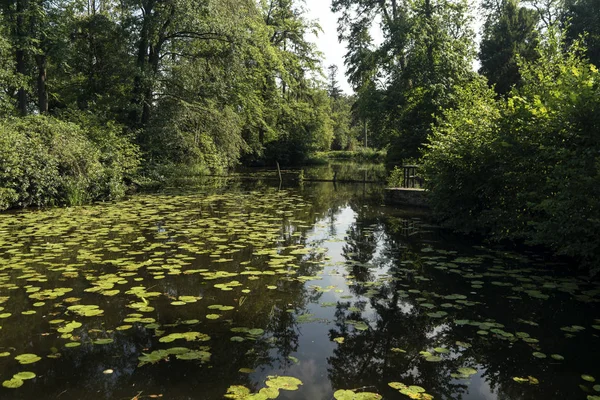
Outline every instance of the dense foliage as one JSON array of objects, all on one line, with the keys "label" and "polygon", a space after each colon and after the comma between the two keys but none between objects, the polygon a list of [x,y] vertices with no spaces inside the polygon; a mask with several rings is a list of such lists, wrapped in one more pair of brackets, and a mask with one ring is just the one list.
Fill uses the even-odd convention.
[{"label": "dense foliage", "polygon": [[[203,0],[125,1],[103,0],[9,0],[0,5],[0,128],[4,133],[3,145],[12,152],[0,165],[3,200],[1,208],[34,204],[71,203],[65,196],[67,189],[55,182],[77,175],[89,182],[100,180],[96,160],[110,170],[110,195],[82,184],[76,185],[82,193],[76,202],[117,196],[131,180],[162,179],[171,173],[205,173],[225,171],[239,163],[302,163],[311,153],[333,149],[351,149],[356,146],[352,100],[338,89],[331,92],[321,65],[321,56],[307,37],[321,28],[306,17],[300,0]],[[89,151],[89,165],[82,169],[78,163],[62,165],[49,180],[29,187],[20,181],[35,176],[35,162],[55,165],[53,144],[42,135],[65,138],[73,147],[65,147],[63,157],[76,159]],[[29,142],[36,150],[33,165],[17,174],[9,162],[28,163],[17,149]],[[44,128],[27,131],[23,126],[36,126],[37,117]],[[130,175],[141,158],[137,179]],[[128,149],[120,152],[109,146]]]},{"label": "dense foliage", "polygon": [[125,138],[119,136],[119,127],[113,125],[101,126],[89,121],[89,118],[80,118],[80,124],[43,116],[31,116],[23,118],[7,118],[0,122],[0,181],[0,209],[16,205],[20,206],[60,204],[77,205],[97,199],[114,199],[122,196],[125,191],[125,182],[135,174],[139,162],[136,148]]},{"label": "dense foliage", "polygon": [[560,33],[550,28],[539,48],[539,58],[532,62],[521,62],[522,87],[511,92],[506,100],[496,100],[493,93],[480,80],[463,89],[458,108],[446,111],[441,123],[435,126],[425,160],[432,205],[438,216],[450,226],[463,231],[484,233],[498,239],[519,240],[550,247],[558,253],[583,258],[597,271],[597,262],[600,258],[600,140],[600,72],[581,55],[585,52],[577,43],[566,47]]},{"label": "dense foliage", "polygon": [[[357,94],[356,110],[366,129],[370,130],[370,143],[378,147],[391,146],[387,154],[389,162],[400,163],[404,160],[417,158],[430,130],[431,125],[441,109],[452,107],[455,87],[469,81],[474,74],[471,65],[474,54],[474,34],[470,26],[470,18],[467,1],[427,0],[401,1],[333,0],[331,9],[341,13],[340,24],[340,37],[348,41],[348,51],[346,58],[350,80]],[[380,24],[384,36],[382,44],[375,44],[370,32]]]},{"label": "dense foliage", "polygon": [[[368,159],[385,154],[390,166],[424,161],[434,210],[446,224],[462,231],[484,233],[494,237],[546,245],[561,253],[594,262],[600,259],[599,155],[599,116],[600,10],[597,0],[483,0],[478,13],[484,23],[478,52],[471,26],[474,19],[467,0],[332,0],[331,7],[339,16],[339,37],[345,42],[347,75],[355,93],[350,97],[340,90],[337,66],[322,67],[320,53],[308,38],[321,30],[316,22],[307,19],[302,0],[10,0],[0,3],[0,209],[18,206],[79,203],[121,197],[131,185],[176,174],[221,172],[241,163],[252,165],[296,164],[319,159],[313,154],[334,150]],[[383,40],[376,40],[373,31],[379,29]],[[473,64],[479,55],[479,75]]]}]

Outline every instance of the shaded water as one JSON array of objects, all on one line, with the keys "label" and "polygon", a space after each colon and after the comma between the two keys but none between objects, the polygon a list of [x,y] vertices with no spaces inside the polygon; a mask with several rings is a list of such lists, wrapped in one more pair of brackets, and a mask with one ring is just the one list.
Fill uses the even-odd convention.
[{"label": "shaded water", "polygon": [[[384,164],[378,163],[362,163],[346,160],[328,160],[325,164],[300,167],[283,168],[281,172],[283,181],[297,180],[300,173],[303,179],[307,181],[319,181],[358,182],[381,183],[385,182],[387,177],[387,172]],[[270,180],[279,180],[279,175],[274,165],[269,167],[255,168],[242,167],[238,169],[237,173],[244,178],[249,178]]]},{"label": "shaded water", "polygon": [[[180,192],[141,195],[120,203],[0,215],[0,379],[15,389],[0,387],[0,399],[130,399],[134,398],[221,399],[230,388],[240,394],[237,398],[272,398],[277,394],[260,388],[279,388],[279,399],[331,399],[339,389],[376,393],[386,399],[421,398],[478,400],[563,399],[594,399],[600,389],[591,379],[600,377],[598,354],[600,315],[597,305],[600,288],[533,254],[519,254],[478,246],[433,227],[422,212],[383,207],[380,186],[320,183],[276,189],[260,182],[245,185],[231,181]],[[270,378],[276,376],[294,377],[302,382],[295,391],[294,380],[283,382]],[[350,392],[337,392],[337,398],[354,398]]]}]

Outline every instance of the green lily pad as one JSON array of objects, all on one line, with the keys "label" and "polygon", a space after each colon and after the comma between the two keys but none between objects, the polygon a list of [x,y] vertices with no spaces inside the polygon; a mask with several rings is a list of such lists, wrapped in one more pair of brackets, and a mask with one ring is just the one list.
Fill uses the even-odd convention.
[{"label": "green lily pad", "polygon": [[233,385],[228,388],[227,393],[225,396],[226,398],[237,399],[245,399],[249,397],[251,393],[250,389],[246,388],[245,386],[239,385]]},{"label": "green lily pad", "polygon": [[406,350],[404,350],[400,348],[391,348],[391,351],[397,353],[406,353]]},{"label": "green lily pad", "polygon": [[113,343],[114,340],[111,338],[100,338],[102,339],[97,339],[93,341],[93,343],[99,345],[103,345]]},{"label": "green lily pad", "polygon": [[292,390],[297,390],[299,385],[302,385],[302,381],[294,377],[286,376],[269,376],[266,382],[266,386],[280,389],[294,391]]},{"label": "green lily pad", "polygon": [[582,377],[581,378],[586,381],[589,382],[595,382],[595,378],[593,376],[584,374],[580,376]]},{"label": "green lily pad", "polygon": [[265,388],[261,388],[258,393],[258,396],[263,396],[260,398],[271,399],[276,399],[279,395],[279,389],[272,387],[267,387]]},{"label": "green lily pad", "polygon": [[21,364],[29,364],[34,363],[40,360],[42,358],[34,354],[27,353],[16,356],[15,359]]},{"label": "green lily pad", "polygon": [[533,356],[537,358],[544,359],[542,358],[546,358],[546,354],[539,352],[535,352],[531,354],[533,355]]},{"label": "green lily pad", "polygon": [[210,336],[199,332],[186,332],[184,333],[175,333],[159,338],[159,342],[167,343],[172,342],[179,339],[184,339],[187,341],[206,341],[210,340]]},{"label": "green lily pad", "polygon": [[28,371],[23,371],[13,375],[13,379],[27,380],[32,379],[36,377],[36,374],[32,372]]},{"label": "green lily pad", "polygon": [[550,357],[556,360],[560,361],[564,360],[564,357],[562,355],[556,354],[551,354],[551,356]]},{"label": "green lily pad", "polygon": [[23,384],[24,383],[22,379],[14,378],[13,376],[13,378],[9,380],[5,380],[2,384],[2,386],[8,388],[12,389],[21,387]]},{"label": "green lily pad", "polygon": [[388,385],[393,388],[399,390],[407,387],[408,386],[400,382],[389,382]]},{"label": "green lily pad", "polygon": [[203,362],[208,362],[210,359],[211,353],[206,351],[198,350],[196,351],[190,351],[183,353],[179,354],[175,354],[177,359],[186,360],[199,360]]},{"label": "green lily pad", "polygon": [[121,331],[131,329],[132,327],[132,325],[123,325],[119,326],[115,328],[117,331]]},{"label": "green lily pad", "polygon": [[476,369],[469,367],[462,367],[457,370],[460,374],[471,376],[470,375],[475,375],[478,371]]},{"label": "green lily pad", "polygon": [[259,336],[264,334],[264,330],[259,328],[255,328],[248,330],[247,334],[254,336]]}]

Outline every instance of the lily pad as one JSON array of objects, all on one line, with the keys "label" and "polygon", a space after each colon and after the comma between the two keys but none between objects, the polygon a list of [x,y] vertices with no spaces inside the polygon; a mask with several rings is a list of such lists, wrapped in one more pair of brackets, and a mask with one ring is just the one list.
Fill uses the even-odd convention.
[{"label": "lily pad", "polygon": [[478,372],[476,369],[469,367],[462,367],[458,369],[458,371],[459,373],[464,375],[468,375],[468,376],[476,374]]},{"label": "lily pad", "polygon": [[13,389],[21,387],[23,384],[24,383],[22,379],[14,378],[13,376],[13,378],[9,380],[5,380],[2,384],[2,386],[8,388]]},{"label": "lily pad", "polygon": [[42,358],[34,354],[27,353],[16,356],[15,359],[21,364],[29,364],[34,363],[40,360]]},{"label": "lily pad", "polygon": [[13,379],[27,380],[32,379],[36,377],[36,374],[33,372],[27,371],[23,371],[13,375]]},{"label": "lily pad", "polygon": [[288,390],[292,391],[297,390],[299,385],[302,385],[302,381],[294,377],[286,376],[269,376],[265,384],[269,387],[272,387],[278,389]]}]

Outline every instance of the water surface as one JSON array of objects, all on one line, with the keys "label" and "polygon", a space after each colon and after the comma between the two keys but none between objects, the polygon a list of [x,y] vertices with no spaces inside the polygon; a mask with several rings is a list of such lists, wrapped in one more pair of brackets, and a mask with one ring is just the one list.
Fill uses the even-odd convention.
[{"label": "water surface", "polygon": [[[280,189],[258,181],[250,184],[228,181],[207,186],[136,196],[122,203],[0,214],[0,380],[15,388],[0,387],[0,399],[130,399],[134,398],[221,399],[227,393],[255,393],[255,399],[277,394],[280,399],[328,399],[366,392],[362,398],[498,400],[543,399],[597,399],[600,379],[598,285],[566,272],[567,267],[533,253],[520,254],[474,243],[434,227],[424,212],[383,206],[381,186],[365,184],[306,183]],[[296,378],[282,383],[276,377]]]}]

